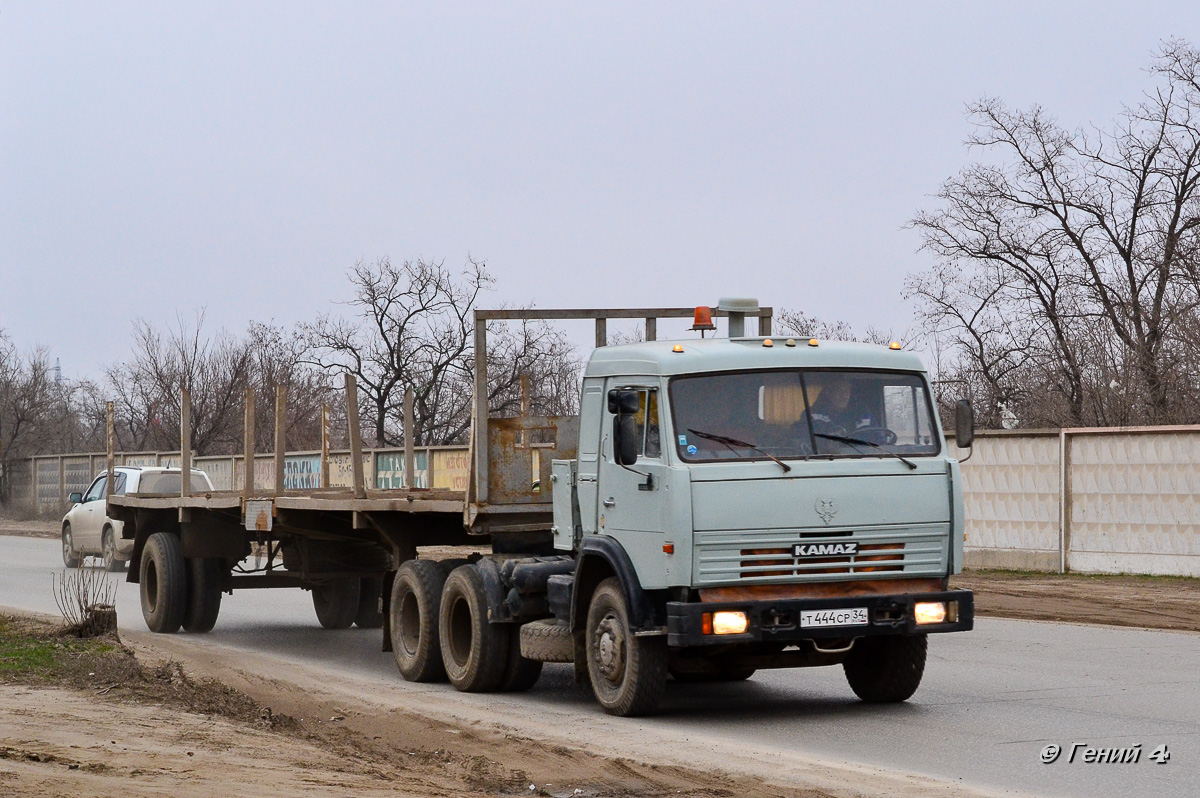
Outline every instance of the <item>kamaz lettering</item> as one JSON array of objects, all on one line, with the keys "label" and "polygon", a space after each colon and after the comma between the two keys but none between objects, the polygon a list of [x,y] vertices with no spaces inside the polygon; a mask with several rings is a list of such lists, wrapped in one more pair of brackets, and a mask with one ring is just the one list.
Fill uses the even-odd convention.
[{"label": "kamaz lettering", "polygon": [[798,557],[853,555],[857,553],[857,542],[847,543],[796,544],[792,548],[792,557]]}]

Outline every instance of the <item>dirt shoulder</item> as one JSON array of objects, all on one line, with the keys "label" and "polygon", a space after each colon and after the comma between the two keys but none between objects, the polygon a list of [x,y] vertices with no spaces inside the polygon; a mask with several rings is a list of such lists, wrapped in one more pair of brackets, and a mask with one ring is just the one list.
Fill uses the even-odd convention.
[{"label": "dirt shoulder", "polygon": [[54,539],[58,539],[61,532],[61,522],[56,520],[14,520],[0,517],[0,535]]},{"label": "dirt shoulder", "polygon": [[[810,798],[861,793],[765,785],[749,777],[598,755],[579,748],[547,743],[507,731],[395,709],[388,710],[328,691],[313,679],[296,683],[277,671],[269,678],[250,674],[218,652],[185,667],[159,649],[108,638],[88,642],[56,637],[49,621],[29,616],[0,615],[0,794],[27,796],[173,796],[183,798],[219,795],[252,798],[304,795],[492,796],[497,795],[584,796],[806,796]],[[238,687],[206,677],[216,671]]]},{"label": "dirt shoulder", "polygon": [[1074,574],[1055,574],[1007,571],[967,571],[952,579],[952,587],[974,590],[977,615],[1022,619],[1085,623],[1198,632],[1200,628],[1200,579],[1180,577],[1121,576]]}]

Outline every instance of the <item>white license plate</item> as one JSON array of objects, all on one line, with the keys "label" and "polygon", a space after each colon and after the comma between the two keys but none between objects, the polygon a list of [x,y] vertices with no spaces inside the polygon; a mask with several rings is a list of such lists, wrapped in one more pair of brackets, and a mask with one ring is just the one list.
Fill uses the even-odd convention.
[{"label": "white license plate", "polygon": [[853,608],[813,610],[801,611],[801,628],[868,625],[868,610],[864,607]]}]

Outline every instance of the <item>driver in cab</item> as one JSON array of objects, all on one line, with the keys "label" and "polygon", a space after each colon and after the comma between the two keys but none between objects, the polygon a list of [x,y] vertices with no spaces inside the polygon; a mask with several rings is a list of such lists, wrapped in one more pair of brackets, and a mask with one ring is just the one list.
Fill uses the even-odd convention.
[{"label": "driver in cab", "polygon": [[812,403],[810,416],[815,432],[838,435],[853,435],[854,430],[874,427],[875,423],[871,414],[851,405],[853,391],[851,381],[842,375],[814,375],[808,378],[810,396],[815,394],[815,399]]}]

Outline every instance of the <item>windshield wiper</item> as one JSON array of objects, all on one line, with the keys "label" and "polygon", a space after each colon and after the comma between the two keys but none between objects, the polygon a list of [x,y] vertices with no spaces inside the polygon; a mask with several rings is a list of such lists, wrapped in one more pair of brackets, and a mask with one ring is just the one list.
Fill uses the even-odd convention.
[{"label": "windshield wiper", "polygon": [[701,438],[712,440],[724,444],[733,451],[735,447],[741,447],[748,448],[766,457],[776,463],[783,468],[784,472],[790,472],[791,467],[781,460],[761,449],[753,444],[730,437],[688,428],[688,432],[693,434]]},{"label": "windshield wiper", "polygon": [[914,470],[918,467],[916,464],[897,453],[887,449],[881,445],[874,442],[862,439],[844,436],[835,435],[813,432],[815,437],[823,438],[849,444],[859,444],[873,447],[899,460]]}]

